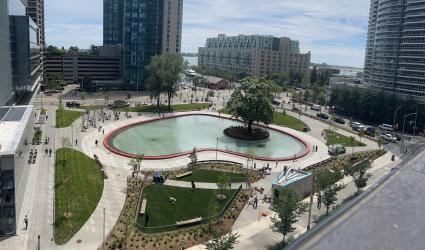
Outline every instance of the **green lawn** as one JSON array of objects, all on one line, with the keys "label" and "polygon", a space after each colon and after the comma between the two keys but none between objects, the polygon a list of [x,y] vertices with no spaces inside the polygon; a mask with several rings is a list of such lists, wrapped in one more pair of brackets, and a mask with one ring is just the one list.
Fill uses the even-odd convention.
[{"label": "green lawn", "polygon": [[79,118],[84,115],[84,112],[76,111],[71,111],[63,109],[58,109],[56,112],[56,126],[59,128],[64,128],[69,126]]},{"label": "green lawn", "polygon": [[340,144],[346,147],[362,147],[367,145],[363,143],[356,140],[354,140],[354,146],[351,139],[350,138],[350,137],[345,136],[333,131],[326,130],[327,136],[327,140],[326,145]]},{"label": "green lawn", "polygon": [[[275,112],[274,124],[279,125],[283,125],[286,127],[299,131],[303,132],[304,128],[308,127],[310,131],[310,129],[305,123],[294,117],[286,114],[285,115],[281,114],[283,113]],[[230,114],[226,108],[220,110],[221,113]]]},{"label": "green lawn", "polygon": [[[171,108],[173,112],[180,112],[198,110],[206,109],[210,106],[209,105],[208,103],[194,103],[190,104],[181,104],[171,105]],[[157,112],[157,106],[155,105],[149,105],[145,106],[141,106],[119,109],[120,111],[137,112]],[[163,112],[168,112],[168,106],[166,105],[160,105],[160,111]]]},{"label": "green lawn", "polygon": [[303,132],[304,128],[308,128],[310,131],[310,129],[305,123],[294,117],[286,114],[284,116],[283,114],[279,112],[275,112],[275,119],[274,123],[278,125],[283,125],[286,127],[299,131]]},{"label": "green lawn", "polygon": [[[171,225],[176,224],[177,221],[187,220],[199,217],[206,218],[209,216],[208,209],[210,201],[217,203],[214,214],[219,213],[224,207],[236,190],[224,190],[228,200],[220,201],[216,197],[220,190],[196,189],[192,194],[192,190],[188,188],[173,187],[159,184],[154,184],[147,187],[143,191],[143,198],[147,198],[147,213],[149,218],[147,226],[152,227]],[[138,216],[138,224],[141,226],[145,226],[145,216]],[[166,229],[150,230],[148,232],[154,232],[174,230],[174,227]],[[177,201],[175,204],[171,204],[169,197],[174,197]]]},{"label": "green lawn", "polygon": [[[60,245],[69,241],[80,229],[87,221],[95,209],[102,195],[104,184],[103,176],[96,162],[87,156],[77,151],[69,149],[60,149],[56,152],[55,175],[55,210],[54,239],[56,243]],[[70,218],[64,218],[68,208],[72,215]],[[66,159],[65,163],[62,159]]]},{"label": "green lawn", "polygon": [[[219,177],[223,172],[211,170],[198,169],[193,171],[192,175],[184,177],[178,180],[190,182],[192,180],[196,182],[211,183],[217,183],[219,178]],[[238,182],[245,182],[246,180],[246,175],[242,174],[234,173],[224,173],[227,175],[231,182],[235,183]]]}]

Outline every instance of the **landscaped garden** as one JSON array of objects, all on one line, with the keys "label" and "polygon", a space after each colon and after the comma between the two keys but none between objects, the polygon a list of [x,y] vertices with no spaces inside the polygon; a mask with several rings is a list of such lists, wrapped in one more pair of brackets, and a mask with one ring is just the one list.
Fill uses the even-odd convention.
[{"label": "landscaped garden", "polygon": [[230,181],[230,182],[234,183],[241,182],[245,182],[246,180],[246,175],[241,173],[224,172],[211,170],[203,169],[199,169],[192,171],[192,174],[178,179],[181,181],[185,181],[189,182],[193,180],[194,182],[213,183],[218,183],[219,179],[221,175],[225,174]]},{"label": "landscaped garden", "polygon": [[83,113],[85,112],[76,111],[72,111],[66,110],[62,108],[59,108],[56,112],[56,127],[59,128],[63,128],[68,127],[78,119],[85,114]]},{"label": "landscaped garden", "polygon": [[[206,109],[208,108],[210,104],[208,103],[193,103],[189,104],[181,104],[171,105],[171,109],[174,113],[175,112],[196,111]],[[158,107],[155,105],[140,105],[138,106],[119,109],[117,110],[121,111],[134,112],[140,113],[153,112],[158,112]],[[160,105],[159,111],[163,113],[168,112],[168,106],[166,105]]]},{"label": "landscaped garden", "polygon": [[[221,190],[200,189],[196,189],[176,187],[157,184],[153,184],[143,189],[142,197],[147,200],[146,214],[148,214],[148,220],[146,224],[146,216],[139,216],[137,222],[142,231],[151,232],[171,231],[178,228],[174,226],[163,228],[153,228],[163,226],[174,225],[179,221],[185,221],[201,217],[203,219],[208,217],[217,215],[225,206],[237,190],[224,190],[222,191],[226,198],[225,200],[218,200],[217,195],[221,194]],[[214,205],[211,211],[209,207],[212,202]],[[170,201],[170,197],[175,198],[175,202]]]},{"label": "landscaped garden", "polygon": [[80,229],[86,222],[94,211],[102,195],[104,184],[104,177],[99,167],[95,161],[82,153],[71,149],[60,149],[56,151],[55,170],[55,211],[54,234],[54,242],[60,245],[69,241]]},{"label": "landscaped garden", "polygon": [[363,143],[347,136],[340,134],[334,131],[326,130],[325,129],[326,139],[326,143],[327,145],[340,144],[346,147],[363,147],[367,145]]}]

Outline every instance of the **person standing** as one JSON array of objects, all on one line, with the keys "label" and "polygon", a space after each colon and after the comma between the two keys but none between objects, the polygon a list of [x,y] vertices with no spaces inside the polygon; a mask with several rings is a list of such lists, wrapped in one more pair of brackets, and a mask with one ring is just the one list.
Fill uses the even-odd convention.
[{"label": "person standing", "polygon": [[256,196],[254,199],[254,203],[253,207],[256,209],[258,205],[258,199]]},{"label": "person standing", "polygon": [[49,149],[49,157],[51,157],[52,151],[52,149]]},{"label": "person standing", "polygon": [[24,219],[25,226],[25,230],[27,230],[28,226],[29,218],[28,220],[27,214]]}]

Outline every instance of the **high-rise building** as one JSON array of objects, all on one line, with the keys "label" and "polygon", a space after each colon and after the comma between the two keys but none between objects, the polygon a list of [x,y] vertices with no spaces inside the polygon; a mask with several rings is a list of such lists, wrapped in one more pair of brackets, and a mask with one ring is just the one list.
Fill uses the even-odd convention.
[{"label": "high-rise building", "polygon": [[0,1],[0,90],[1,88],[0,95],[0,107],[4,105],[9,102],[12,97],[12,76],[11,61],[10,38],[10,28],[8,10],[8,6],[7,1]]},{"label": "high-rise building", "polygon": [[241,78],[249,76],[259,77],[268,76],[274,73],[285,73],[294,72],[308,75],[310,63],[310,52],[304,54],[300,53],[299,42],[286,37],[279,38],[271,36],[250,35],[226,36],[221,34],[214,38],[208,38],[205,47],[199,48],[198,59],[198,64],[201,69],[209,71],[217,70],[227,72],[240,77]]},{"label": "high-rise building", "polygon": [[393,93],[398,95],[411,96],[419,100],[425,100],[425,0],[371,0],[365,62],[364,80],[371,89]]},{"label": "high-rise building", "polygon": [[[22,94],[29,92],[22,89],[30,90],[33,82],[32,75],[30,71],[32,65],[34,73],[38,70],[39,58],[38,35],[36,31],[36,26],[26,14],[26,7],[22,0],[1,0],[0,5],[0,135],[0,235],[16,235],[23,212],[23,201],[30,169],[27,164],[33,163],[33,154],[29,155],[31,148],[30,144],[34,134],[34,123],[33,106],[13,106],[21,99]],[[33,51],[35,64],[31,64],[31,55]],[[34,45],[31,41],[35,41]]]},{"label": "high-rise building", "polygon": [[27,13],[33,20],[37,26],[39,30],[40,42],[40,46],[42,49],[45,48],[45,31],[44,10],[44,0],[26,0],[28,4],[27,9]]},{"label": "high-rise building", "polygon": [[103,7],[104,8],[103,15],[104,15],[103,20],[103,45],[114,45],[123,44],[123,26],[124,4],[124,0],[104,0]]},{"label": "high-rise building", "polygon": [[182,22],[183,8],[183,0],[104,0],[104,45],[110,45],[123,44],[124,70],[124,77],[127,89],[132,89],[139,90],[144,88],[147,76],[146,67],[153,56],[168,52],[181,53],[181,47]]}]

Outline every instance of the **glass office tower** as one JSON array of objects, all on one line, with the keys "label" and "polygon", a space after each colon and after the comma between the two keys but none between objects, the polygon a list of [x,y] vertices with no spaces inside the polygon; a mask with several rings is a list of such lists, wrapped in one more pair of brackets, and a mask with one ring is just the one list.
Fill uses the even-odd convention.
[{"label": "glass office tower", "polygon": [[124,0],[104,0],[103,6],[104,10],[103,15],[104,15],[103,22],[103,41],[104,45],[114,45],[123,44],[123,30]]}]

